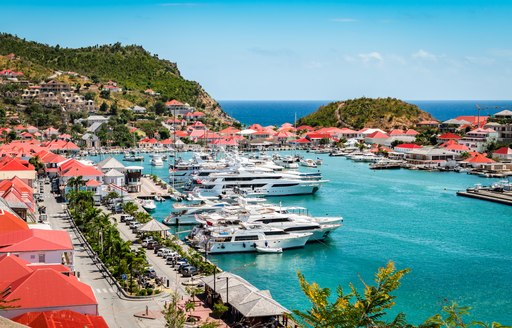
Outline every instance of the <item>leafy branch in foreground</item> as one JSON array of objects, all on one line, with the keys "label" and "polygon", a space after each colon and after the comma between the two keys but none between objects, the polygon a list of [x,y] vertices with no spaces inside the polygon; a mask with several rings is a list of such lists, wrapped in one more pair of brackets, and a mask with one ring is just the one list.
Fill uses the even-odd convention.
[{"label": "leafy branch in foreground", "polygon": [[[301,288],[312,305],[311,309],[305,311],[293,310],[296,319],[305,326],[310,327],[334,328],[357,327],[412,328],[416,326],[407,323],[405,314],[400,313],[391,321],[386,320],[387,311],[395,305],[395,296],[391,295],[400,285],[400,281],[405,274],[409,273],[411,269],[396,270],[394,263],[390,261],[385,267],[379,269],[375,276],[375,286],[368,285],[362,280],[364,288],[362,295],[351,283],[349,286],[350,292],[345,294],[342,287],[338,286],[336,291],[337,297],[334,302],[330,303],[331,290],[327,288],[322,288],[316,283],[308,283],[299,271],[298,276]],[[473,327],[496,328],[512,328],[495,322],[488,324],[477,320],[466,324],[463,317],[469,315],[470,307],[462,307],[455,303],[442,307],[442,314],[437,314],[431,317],[417,328],[466,328]]]},{"label": "leafy branch in foreground", "polygon": [[407,325],[403,314],[399,314],[389,323],[384,322],[383,316],[387,313],[385,311],[391,308],[396,303],[394,302],[395,296],[390,294],[400,286],[400,281],[402,277],[410,271],[410,269],[396,270],[393,262],[389,262],[384,268],[380,268],[375,276],[375,280],[376,286],[371,286],[362,281],[364,285],[364,290],[363,294],[357,291],[353,284],[350,284],[350,292],[345,294],[342,287],[338,285],[337,292],[337,298],[334,303],[330,303],[329,299],[331,292],[329,288],[321,288],[315,283],[309,284],[300,272],[298,274],[300,284],[303,291],[313,305],[311,309],[306,312],[295,310],[293,311],[297,318],[307,326],[318,327],[377,327],[375,326],[404,327]]}]

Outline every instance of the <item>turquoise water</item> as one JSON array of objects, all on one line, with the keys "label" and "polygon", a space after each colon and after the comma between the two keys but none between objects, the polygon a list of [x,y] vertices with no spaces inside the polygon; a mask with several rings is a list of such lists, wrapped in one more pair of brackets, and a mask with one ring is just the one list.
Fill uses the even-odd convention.
[{"label": "turquoise water", "polygon": [[[309,305],[299,289],[296,273],[299,269],[309,280],[334,289],[339,283],[346,288],[351,281],[360,287],[359,276],[370,282],[375,271],[389,260],[395,261],[398,268],[411,268],[412,272],[404,278],[399,290],[395,312],[405,312],[411,322],[419,323],[440,310],[447,300],[472,307],[473,319],[512,324],[512,300],[510,296],[512,289],[512,207],[455,196],[455,192],[477,183],[488,184],[496,181],[466,174],[395,170],[371,171],[366,164],[353,162],[341,157],[302,153],[307,157],[320,157],[325,161],[321,169],[328,182],[315,195],[277,198],[268,198],[273,202],[307,207],[312,215],[340,215],[344,217],[344,226],[333,233],[325,243],[309,244],[303,249],[287,251],[279,255],[236,254],[212,256],[212,260],[223,269],[240,275],[261,289],[269,289],[274,298],[290,309],[305,309]],[[171,201],[159,204],[154,216],[161,219],[168,213]],[[150,168],[146,159],[146,173],[152,172],[167,179],[167,168]]]}]

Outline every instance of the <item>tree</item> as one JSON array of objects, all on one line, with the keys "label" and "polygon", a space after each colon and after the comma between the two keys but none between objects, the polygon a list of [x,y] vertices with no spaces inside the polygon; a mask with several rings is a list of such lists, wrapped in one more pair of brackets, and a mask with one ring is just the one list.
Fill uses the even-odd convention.
[{"label": "tree", "polygon": [[390,322],[383,321],[387,310],[394,306],[395,295],[390,294],[400,286],[400,281],[404,275],[410,272],[410,269],[396,270],[394,263],[390,261],[384,268],[380,268],[375,276],[375,280],[376,286],[371,286],[362,281],[364,286],[364,291],[362,294],[357,290],[353,284],[349,284],[350,290],[346,295],[340,285],[337,289],[337,299],[332,304],[330,301],[331,290],[328,288],[321,288],[315,283],[309,284],[300,272],[298,274],[300,285],[304,293],[312,304],[312,308],[304,312],[297,310],[293,311],[297,318],[307,326],[318,327],[376,327],[383,326],[400,327],[405,326],[405,315],[400,313]]},{"label": "tree", "polygon": [[87,100],[94,100],[96,95],[94,92],[87,92],[86,94],[85,92],[84,99]]},{"label": "tree", "polygon": [[108,109],[108,104],[107,106],[106,102],[104,102],[100,105],[99,110],[102,112],[106,112]]},{"label": "tree", "polygon": [[85,181],[82,176],[78,176],[76,177],[72,177],[68,180],[67,185],[72,188],[73,188],[75,192],[78,192],[79,188],[84,185],[85,185]]},{"label": "tree", "polygon": [[108,90],[102,90],[100,93],[100,98],[106,99],[110,99],[110,91]]},{"label": "tree", "polygon": [[457,328],[476,327],[493,328],[506,327],[494,321],[491,325],[478,321],[473,321],[469,323],[465,323],[463,317],[469,314],[470,307],[462,307],[454,302],[450,305],[444,306],[441,311],[446,315],[444,318],[441,314],[437,314],[431,317],[422,325],[419,327],[432,327],[439,328],[443,327],[448,328]]},{"label": "tree", "polygon": [[186,320],[186,314],[184,310],[178,307],[178,303],[179,297],[176,293],[171,293],[170,302],[165,306],[162,312],[164,316],[166,323],[165,328],[180,328],[184,327]]},{"label": "tree", "polygon": [[157,115],[161,115],[165,113],[167,110],[167,108],[164,102],[160,101],[157,101],[154,105],[154,110]]},{"label": "tree", "polygon": [[35,170],[39,175],[43,174],[45,170],[45,166],[40,159],[39,156],[36,156],[29,159],[29,163],[33,165]]}]

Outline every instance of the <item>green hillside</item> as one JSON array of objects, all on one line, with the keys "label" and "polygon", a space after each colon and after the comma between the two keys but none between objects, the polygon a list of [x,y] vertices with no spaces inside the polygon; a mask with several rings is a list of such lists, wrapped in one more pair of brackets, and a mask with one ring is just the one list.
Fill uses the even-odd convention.
[{"label": "green hillside", "polygon": [[219,108],[217,102],[210,97],[197,82],[185,80],[180,74],[176,64],[166,60],[159,59],[157,55],[152,55],[140,46],[133,45],[123,46],[119,43],[109,45],[93,46],[74,49],[48,45],[22,39],[9,34],[0,34],[0,55],[6,55],[12,53],[21,58],[32,63],[36,67],[42,67],[52,70],[73,71],[97,80],[104,81],[112,80],[117,82],[119,86],[126,90],[135,90],[142,91],[150,87],[164,97],[176,99],[190,104],[199,108]]},{"label": "green hillside", "polygon": [[354,129],[360,129],[366,127],[373,127],[385,129],[402,128],[407,128],[412,127],[419,121],[433,119],[429,113],[423,111],[416,106],[394,98],[360,98],[335,102],[322,106],[315,112],[302,118],[298,121],[298,125],[325,126],[347,127]]}]

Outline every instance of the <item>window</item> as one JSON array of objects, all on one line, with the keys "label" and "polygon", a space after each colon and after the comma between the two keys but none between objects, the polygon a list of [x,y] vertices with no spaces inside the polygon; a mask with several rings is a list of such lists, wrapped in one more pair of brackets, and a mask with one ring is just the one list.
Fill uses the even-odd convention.
[{"label": "window", "polygon": [[46,254],[43,253],[39,254],[39,263],[45,263],[45,255]]},{"label": "window", "polygon": [[36,257],[36,255],[30,255],[30,259],[35,259]]},{"label": "window", "polygon": [[256,235],[250,235],[246,236],[237,236],[235,237],[235,241],[245,241],[258,240],[258,236]]}]

